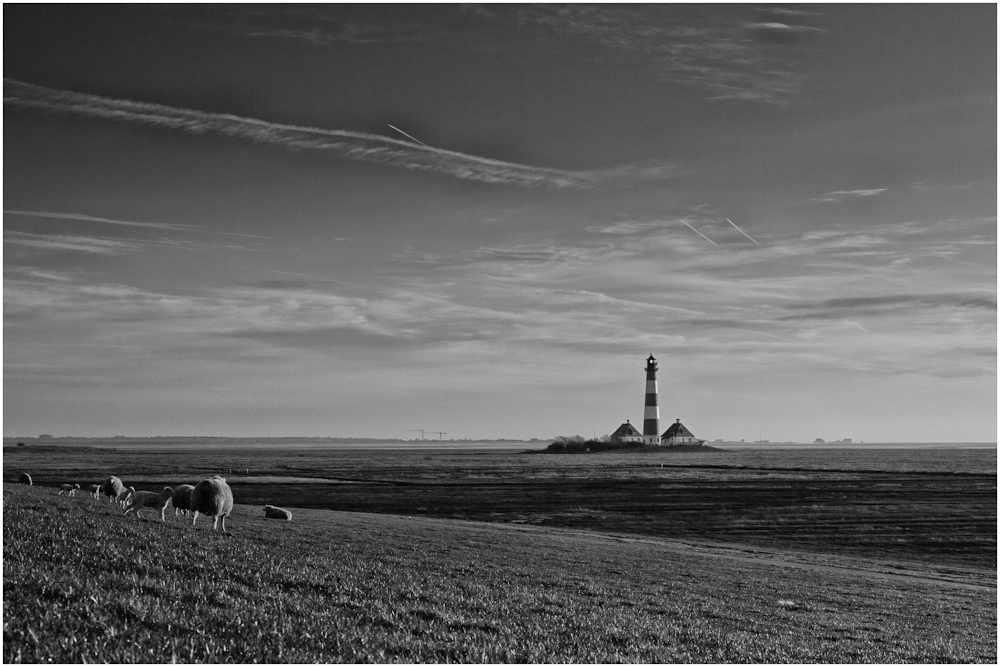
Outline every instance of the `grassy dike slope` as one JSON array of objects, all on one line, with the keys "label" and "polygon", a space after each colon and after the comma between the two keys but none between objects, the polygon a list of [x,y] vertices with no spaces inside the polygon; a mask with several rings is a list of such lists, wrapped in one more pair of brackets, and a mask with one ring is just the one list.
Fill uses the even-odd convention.
[{"label": "grassy dike slope", "polygon": [[225,536],[201,526],[124,517],[106,502],[55,495],[55,489],[3,485],[4,662],[488,662],[996,662],[996,591],[833,570],[788,568],[736,559],[684,553],[661,541],[630,541],[557,530],[533,530],[435,519],[298,510],[292,523],[263,520],[261,508],[237,505]]}]

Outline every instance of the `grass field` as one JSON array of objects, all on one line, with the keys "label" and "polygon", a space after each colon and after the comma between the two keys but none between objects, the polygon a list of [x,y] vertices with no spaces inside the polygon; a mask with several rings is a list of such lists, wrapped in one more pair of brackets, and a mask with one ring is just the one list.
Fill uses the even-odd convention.
[{"label": "grass field", "polygon": [[908,577],[891,578],[869,572],[863,560],[852,561],[855,568],[797,568],[704,549],[688,552],[666,542],[616,539],[563,530],[300,509],[291,523],[264,521],[257,507],[237,506],[229,536],[176,523],[123,518],[105,502],[55,496],[51,488],[4,485],[4,662],[257,662],[403,661],[412,662],[996,662],[996,588],[963,586]]},{"label": "grass field", "polygon": [[[4,449],[5,480],[27,469],[37,486],[4,485],[4,662],[341,662],[996,662],[996,452],[922,453],[712,452],[679,455],[575,457],[507,452],[376,452],[246,448],[222,452],[31,446]],[[57,496],[55,486],[68,480],[86,486],[113,472],[135,486],[155,489],[222,471],[229,477],[238,503],[226,536],[179,522],[132,519],[102,500]],[[292,523],[263,520],[264,501],[294,509]]]}]

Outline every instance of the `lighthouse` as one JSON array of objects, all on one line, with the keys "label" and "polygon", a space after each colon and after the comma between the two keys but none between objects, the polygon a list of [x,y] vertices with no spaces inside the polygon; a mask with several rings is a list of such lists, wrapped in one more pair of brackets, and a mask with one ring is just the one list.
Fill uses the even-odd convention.
[{"label": "lighthouse", "polygon": [[660,431],[657,378],[656,374],[658,369],[655,357],[651,353],[647,360],[646,371],[646,387],[642,439],[643,443],[650,445],[660,445]]}]

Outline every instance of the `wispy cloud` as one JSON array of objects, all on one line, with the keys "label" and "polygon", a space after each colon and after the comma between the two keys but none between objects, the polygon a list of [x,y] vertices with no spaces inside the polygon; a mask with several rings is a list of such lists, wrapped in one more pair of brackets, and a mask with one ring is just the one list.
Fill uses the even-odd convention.
[{"label": "wispy cloud", "polygon": [[947,293],[929,293],[925,294],[896,294],[877,296],[831,298],[817,304],[797,304],[786,306],[792,310],[808,310],[813,312],[786,316],[781,319],[825,319],[855,317],[862,315],[883,315],[890,311],[936,308],[956,308],[980,310],[995,312],[997,308],[996,295]]},{"label": "wispy cloud", "polygon": [[41,252],[75,252],[115,256],[152,249],[183,250],[197,252],[220,250],[261,251],[261,247],[237,244],[203,243],[185,239],[158,238],[154,239],[132,239],[126,240],[87,235],[43,234],[4,229],[3,239],[5,246],[12,246],[22,249],[22,253]]},{"label": "wispy cloud", "polygon": [[144,247],[141,243],[111,239],[105,239],[86,236],[54,235],[47,235],[4,230],[4,243],[38,250],[51,251],[68,251],[107,255],[120,255],[140,250]]},{"label": "wispy cloud", "polygon": [[303,5],[233,5],[216,5],[207,10],[168,12],[163,18],[183,23],[187,27],[225,32],[252,39],[274,39],[305,43],[318,47],[336,44],[360,45],[425,42],[447,38],[448,33],[426,21],[401,20],[399,10],[391,22],[377,20],[378,12],[371,12],[355,6],[341,6],[333,8],[325,4]]},{"label": "wispy cloud", "polygon": [[3,209],[4,214],[17,216],[79,221],[156,229],[164,230],[185,231],[199,229],[195,226],[179,224],[139,222],[105,218],[75,213],[10,210]]},{"label": "wispy cloud", "polygon": [[4,78],[4,105],[9,108],[32,109],[176,130],[196,135],[214,134],[252,142],[279,146],[287,149],[326,152],[339,157],[440,174],[463,180],[528,187],[586,187],[596,184],[593,178],[579,173],[517,164],[419,145],[383,136],[343,130],[329,130],[281,124],[226,114],[214,113],[43,87]]},{"label": "wispy cloud", "polygon": [[819,29],[807,26],[773,22],[745,22],[724,9],[694,15],[682,6],[581,5],[519,5],[515,7],[481,6],[475,9],[480,15],[533,27],[543,34],[586,40],[603,48],[605,52],[636,61],[656,78],[704,90],[711,99],[735,99],[781,105],[791,102],[804,78],[795,72],[791,53],[785,51],[787,43]]},{"label": "wispy cloud", "polygon": [[888,188],[873,188],[871,189],[861,189],[834,191],[826,193],[810,200],[823,203],[838,203],[847,200],[876,196],[888,191]]}]

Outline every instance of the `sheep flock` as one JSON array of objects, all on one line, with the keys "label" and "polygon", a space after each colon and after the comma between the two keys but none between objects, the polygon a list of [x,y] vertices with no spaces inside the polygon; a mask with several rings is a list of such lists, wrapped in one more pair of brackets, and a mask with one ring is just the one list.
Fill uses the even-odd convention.
[{"label": "sheep flock", "polygon": [[[165,522],[165,510],[172,505],[175,509],[174,520],[181,514],[192,516],[191,526],[195,528],[199,514],[214,518],[213,530],[218,530],[220,522],[222,533],[226,532],[225,519],[231,514],[234,503],[232,491],[225,478],[215,475],[196,484],[181,484],[174,488],[166,487],[159,493],[143,490],[138,491],[132,486],[126,486],[119,477],[111,475],[102,482],[88,486],[88,495],[93,499],[99,499],[102,495],[122,509],[124,515],[133,514],[138,519],[142,508],[151,508],[159,513],[161,522]],[[263,517],[291,521],[293,515],[288,510],[265,504]],[[80,484],[60,484],[57,495],[75,496],[77,491],[82,489]],[[32,477],[23,471],[18,477],[18,483],[32,486]]]}]

